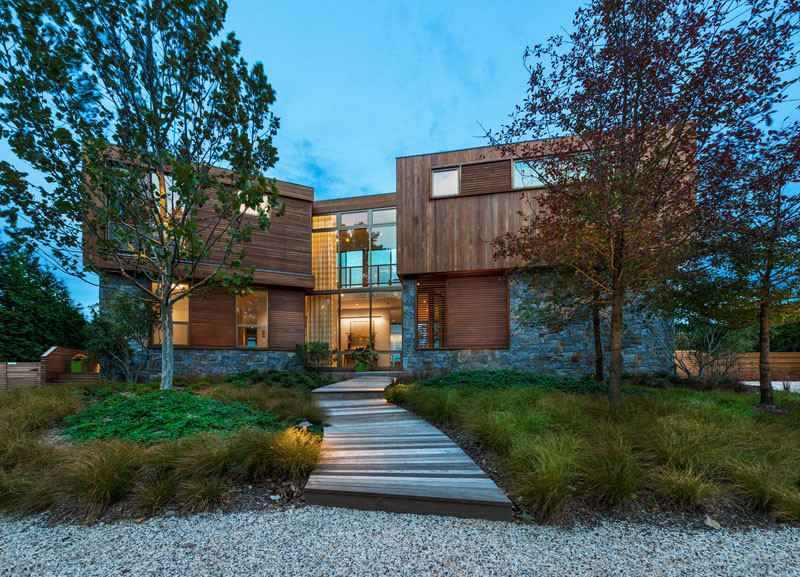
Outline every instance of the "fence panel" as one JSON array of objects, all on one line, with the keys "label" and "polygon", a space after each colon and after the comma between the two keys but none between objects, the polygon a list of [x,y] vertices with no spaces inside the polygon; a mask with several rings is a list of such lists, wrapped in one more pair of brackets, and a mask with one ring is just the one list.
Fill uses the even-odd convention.
[{"label": "fence panel", "polygon": [[[800,381],[800,352],[775,352],[770,355],[771,375],[772,381]],[[725,374],[746,381],[759,381],[759,352],[739,354],[736,360]],[[692,375],[696,376],[698,372],[696,363],[692,359],[689,351],[676,351],[676,354],[690,370]],[[681,367],[677,366],[679,374],[683,373]]]}]

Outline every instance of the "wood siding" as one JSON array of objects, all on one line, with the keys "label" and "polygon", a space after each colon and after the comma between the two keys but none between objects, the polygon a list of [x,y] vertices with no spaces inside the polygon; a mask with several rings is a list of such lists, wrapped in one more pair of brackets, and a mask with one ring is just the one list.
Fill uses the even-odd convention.
[{"label": "wood siding", "polygon": [[[523,223],[520,211],[529,214],[540,191],[512,190],[512,163],[510,158],[497,161],[501,153],[492,147],[399,158],[396,162],[397,177],[398,243],[398,271],[400,275],[505,269],[521,264],[519,260],[508,258],[494,260],[492,241],[500,235],[518,230]],[[458,196],[430,199],[431,168],[460,165],[462,194]]]},{"label": "wood siding", "polygon": [[[184,348],[199,349],[237,349],[236,336],[236,310],[235,297],[230,295],[225,289],[217,288],[200,297],[190,297],[190,345]],[[256,290],[266,290],[268,294],[268,350],[294,350],[295,345],[305,341],[305,291],[301,289],[270,286],[256,288]]]},{"label": "wood siding", "polygon": [[41,386],[42,382],[40,377],[41,363],[37,361],[38,362],[0,363],[0,390],[7,390],[23,388],[33,388]]},{"label": "wood siding", "polygon": [[508,280],[503,274],[472,275],[424,276],[419,278],[416,287],[416,348],[421,349],[488,349],[507,348],[509,344]]},{"label": "wood siding", "polygon": [[[258,217],[246,215],[243,219],[250,220],[254,225],[251,242],[242,244],[246,254],[242,265],[254,267],[254,282],[258,284],[275,284],[313,289],[314,281],[311,271],[311,240],[313,188],[277,180],[280,201],[287,207],[283,216],[273,218],[270,231],[263,231],[255,227]],[[222,257],[227,240],[223,239],[212,248],[207,264],[201,264],[196,271],[198,277],[211,274]],[[198,210],[199,234],[203,234],[203,221],[212,223],[215,219],[213,204],[209,204]],[[92,254],[93,246],[91,237],[84,235],[84,255]],[[99,260],[97,264],[109,270],[118,270],[117,262]]]},{"label": "wood siding", "polygon": [[269,348],[273,350],[294,350],[295,345],[305,343],[305,291],[280,288],[270,288],[269,293]]},{"label": "wood siding", "polygon": [[235,306],[235,298],[222,288],[215,288],[202,296],[190,297],[190,331],[189,348],[218,349],[235,348],[236,313]]},{"label": "wood siding", "polygon": [[313,207],[313,214],[323,214],[346,211],[352,211],[391,207],[396,206],[396,193],[389,193],[383,194],[336,199],[314,202]]},{"label": "wood siding", "polygon": [[506,276],[494,276],[482,277],[447,277],[447,348],[456,349],[484,349],[507,348],[509,344],[508,296]]}]

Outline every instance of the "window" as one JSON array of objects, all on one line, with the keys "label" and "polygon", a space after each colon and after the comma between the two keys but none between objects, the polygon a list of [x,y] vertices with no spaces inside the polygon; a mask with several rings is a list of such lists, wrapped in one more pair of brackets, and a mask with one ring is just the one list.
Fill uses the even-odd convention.
[{"label": "window", "polygon": [[341,226],[344,227],[368,225],[368,211],[359,211],[361,212],[341,213]]},{"label": "window", "polygon": [[[189,301],[189,297],[183,297],[172,305],[172,313],[173,345],[181,345],[185,346],[189,345],[190,306]],[[155,326],[153,333],[153,344],[158,345],[162,344],[161,331],[161,326]],[[188,285],[178,285],[172,288],[172,294],[188,291]],[[156,290],[157,284],[152,282],[152,289]]]},{"label": "window", "polygon": [[446,315],[445,311],[446,293],[446,281],[443,277],[419,279],[416,284],[416,336],[418,349],[433,349],[446,347]]},{"label": "window", "polygon": [[545,185],[532,169],[530,165],[530,161],[520,160],[515,160],[513,166],[513,186],[515,189],[526,188],[533,188],[544,187]]},{"label": "window", "polygon": [[431,197],[436,198],[442,197],[455,196],[459,194],[459,168],[449,168],[432,171],[432,180]]},{"label": "window", "polygon": [[236,296],[237,347],[253,347],[266,348],[268,344],[267,330],[268,326],[268,308],[267,291],[252,291],[246,295]]},{"label": "window", "polygon": [[374,210],[372,214],[372,225],[387,224],[392,224],[396,222],[396,209],[388,209],[386,210]]},{"label": "window", "polygon": [[334,214],[329,214],[327,215],[313,216],[312,225],[313,230],[319,229],[336,228],[337,224],[336,215]]}]

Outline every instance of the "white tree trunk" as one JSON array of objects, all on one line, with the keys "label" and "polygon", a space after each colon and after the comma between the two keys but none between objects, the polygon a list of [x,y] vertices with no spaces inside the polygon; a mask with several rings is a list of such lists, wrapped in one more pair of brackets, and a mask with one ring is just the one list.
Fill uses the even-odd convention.
[{"label": "white tree trunk", "polygon": [[172,305],[168,297],[166,301],[162,300],[161,307],[161,338],[162,364],[161,389],[166,390],[172,389],[174,364],[173,347]]}]

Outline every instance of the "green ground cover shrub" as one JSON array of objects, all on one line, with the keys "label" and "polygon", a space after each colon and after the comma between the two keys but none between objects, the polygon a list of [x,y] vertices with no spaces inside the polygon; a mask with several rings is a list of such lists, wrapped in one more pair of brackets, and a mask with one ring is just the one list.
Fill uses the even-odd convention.
[{"label": "green ground cover shrub", "polygon": [[140,395],[128,396],[114,394],[65,419],[63,434],[76,441],[84,441],[94,439],[116,439],[140,442],[150,442],[177,438],[208,431],[228,432],[245,427],[257,427],[277,430],[283,425],[277,415],[254,410],[249,406],[239,403],[224,403],[217,400],[183,391],[159,391]]},{"label": "green ground cover shrub", "polygon": [[538,519],[557,519],[571,501],[593,508],[614,507],[638,499],[658,502],[671,509],[684,510],[716,502],[742,503],[789,521],[800,522],[800,394],[776,391],[777,405],[797,412],[786,417],[758,410],[758,396],[726,391],[702,391],[680,388],[626,387],[623,406],[618,412],[609,410],[603,384],[590,381],[569,381],[511,371],[461,371],[440,377],[392,387],[385,392],[388,399],[400,403],[435,424],[447,424],[468,433],[499,458],[511,489]]}]

